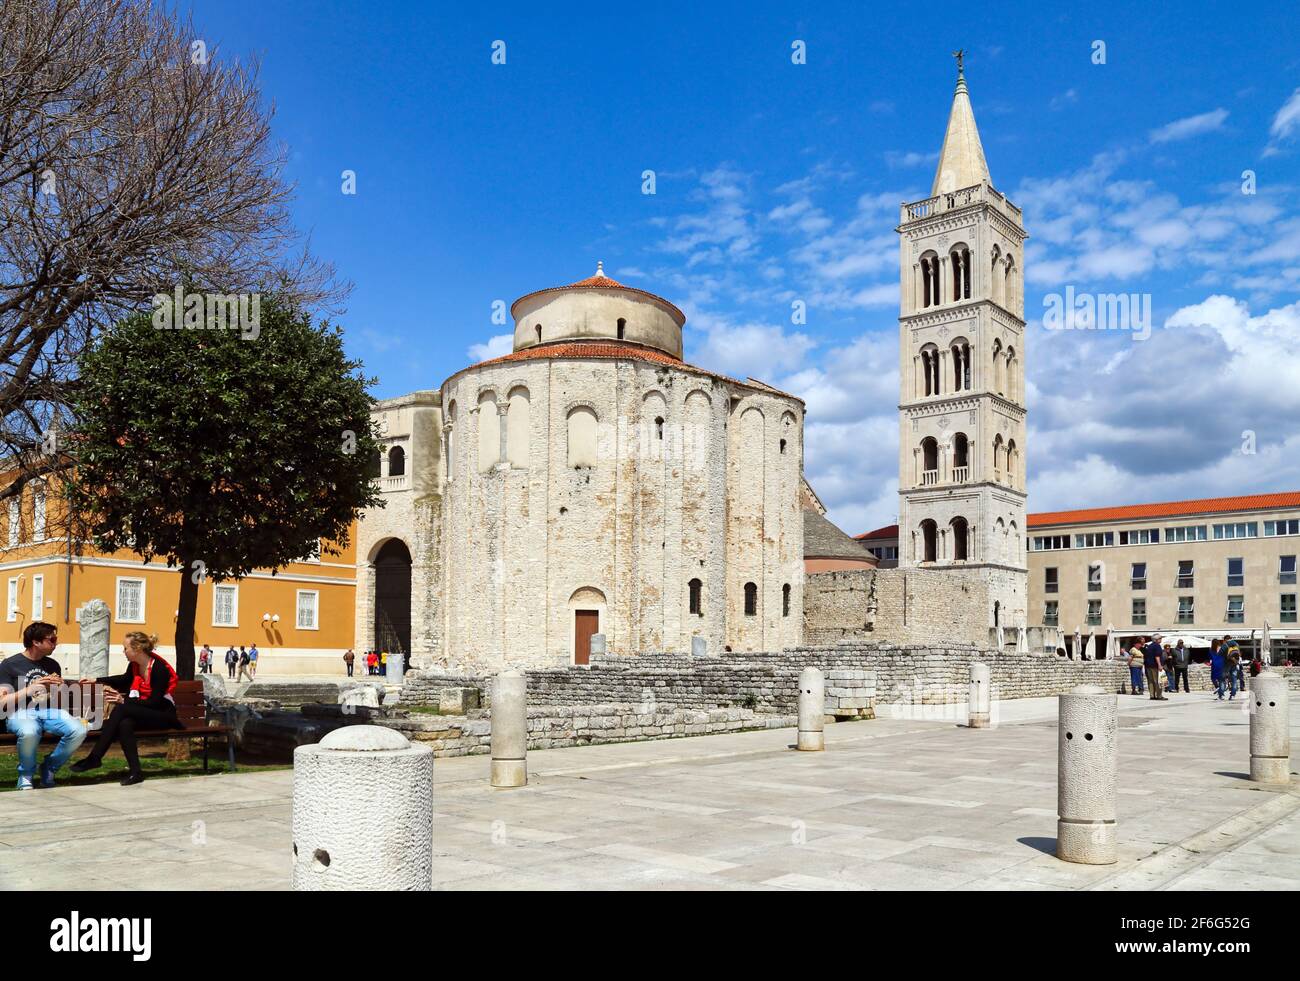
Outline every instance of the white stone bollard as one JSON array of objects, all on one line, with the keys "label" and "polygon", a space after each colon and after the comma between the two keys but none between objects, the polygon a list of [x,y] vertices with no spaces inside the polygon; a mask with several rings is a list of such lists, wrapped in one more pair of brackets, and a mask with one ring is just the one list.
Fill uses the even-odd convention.
[{"label": "white stone bollard", "polygon": [[1059,696],[1058,725],[1058,829],[1057,858],[1080,864],[1105,865],[1116,863],[1117,697],[1098,686],[1083,685]]},{"label": "white stone bollard", "polygon": [[1275,672],[1267,670],[1249,680],[1250,716],[1250,779],[1257,782],[1287,784],[1290,780],[1290,735],[1289,696],[1287,678]]},{"label": "white stone bollard", "polygon": [[607,650],[606,635],[599,633],[591,635],[589,652],[591,656],[606,654]]},{"label": "white stone bollard", "polygon": [[990,726],[991,684],[991,672],[988,663],[973,662],[970,667],[970,680],[968,706],[968,727],[973,728],[984,728]]},{"label": "white stone bollard", "polygon": [[707,656],[707,639],[698,635],[691,638],[691,653],[693,657],[703,657]]},{"label": "white stone bollard", "polygon": [[823,673],[815,667],[810,667],[803,670],[799,681],[797,749],[801,751],[824,751],[825,687]]},{"label": "white stone bollard", "polygon": [[527,746],[527,709],[526,676],[517,671],[509,670],[496,675],[491,698],[491,786],[497,788],[509,788],[525,786],[527,782],[526,752]]},{"label": "white stone bollard", "polygon": [[433,752],[429,746],[410,743],[400,732],[379,726],[359,725],[332,730],[318,744],[296,747],[294,754],[292,818],[293,863],[292,888],[297,891],[381,890],[427,891],[432,889],[433,806],[432,801]]},{"label": "white stone bollard", "polygon": [[400,652],[390,652],[385,667],[385,677],[392,683],[401,684],[403,679],[404,671],[404,655]]}]

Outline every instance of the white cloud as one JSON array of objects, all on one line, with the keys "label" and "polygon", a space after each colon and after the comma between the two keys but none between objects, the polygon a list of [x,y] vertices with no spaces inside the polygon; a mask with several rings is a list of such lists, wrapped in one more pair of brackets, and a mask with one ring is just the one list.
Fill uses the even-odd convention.
[{"label": "white cloud", "polygon": [[1300,88],[1297,88],[1278,111],[1270,127],[1270,135],[1273,140],[1284,140],[1289,139],[1300,133]]},{"label": "white cloud", "polygon": [[1209,112],[1177,120],[1151,131],[1149,140],[1153,143],[1162,143],[1184,139],[1221,129],[1229,114],[1227,109],[1219,108]]},{"label": "white cloud", "polygon": [[513,334],[493,335],[486,343],[473,344],[467,350],[468,356],[475,362],[484,361],[511,353],[513,346]]}]

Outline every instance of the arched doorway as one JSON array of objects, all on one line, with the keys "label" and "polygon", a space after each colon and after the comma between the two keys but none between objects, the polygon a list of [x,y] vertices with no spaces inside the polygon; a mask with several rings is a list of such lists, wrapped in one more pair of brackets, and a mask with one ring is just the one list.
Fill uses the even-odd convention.
[{"label": "arched doorway", "polygon": [[411,555],[406,545],[398,539],[390,539],[380,549],[374,560],[375,579],[374,632],[375,649],[401,653],[409,658],[411,631]]}]

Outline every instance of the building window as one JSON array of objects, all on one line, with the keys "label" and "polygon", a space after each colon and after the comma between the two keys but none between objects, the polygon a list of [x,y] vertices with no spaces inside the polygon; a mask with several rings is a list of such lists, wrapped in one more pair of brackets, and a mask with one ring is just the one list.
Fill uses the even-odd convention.
[{"label": "building window", "polygon": [[1192,624],[1194,621],[1194,598],[1189,596],[1185,596],[1178,599],[1178,611],[1177,618],[1179,624]]},{"label": "building window", "polygon": [[534,328],[535,332],[536,340],[539,344],[542,339],[542,325],[536,324]]},{"label": "building window", "polygon": [[405,474],[405,452],[401,446],[393,446],[388,453],[388,476],[392,477],[397,476],[401,476]]},{"label": "building window", "polygon": [[1279,584],[1284,585],[1289,584],[1294,585],[1297,581],[1297,557],[1294,555],[1285,555],[1280,557],[1279,564]]},{"label": "building window", "polygon": [[1090,563],[1088,569],[1088,583],[1087,587],[1088,591],[1101,591],[1103,583],[1103,565],[1100,563]]},{"label": "building window", "polygon": [[1070,548],[1070,539],[1068,535],[1060,535],[1058,536],[1035,536],[1033,539],[1033,550],[1037,551],[1044,550],[1053,550],[1066,549]]},{"label": "building window", "polygon": [[38,486],[33,490],[33,541],[40,542],[46,538],[46,493],[42,487]]},{"label": "building window", "polygon": [[44,604],[44,588],[43,575],[33,575],[32,612],[32,620],[43,620]]},{"label": "building window", "polygon": [[756,584],[752,582],[747,582],[744,587],[744,607],[746,616],[756,616],[757,606],[757,589]]},{"label": "building window", "polygon": [[921,525],[923,540],[923,546],[922,561],[929,562],[936,562],[937,550],[937,523],[931,519],[926,519]]},{"label": "building window", "polygon": [[1230,587],[1239,587],[1244,585],[1244,566],[1242,558],[1229,558],[1227,561],[1227,585]]},{"label": "building window", "polygon": [[512,469],[526,469],[530,466],[531,418],[530,393],[527,388],[520,386],[511,390],[508,395],[507,423],[507,462]]},{"label": "building window", "polygon": [[19,581],[16,577],[8,579],[7,616],[7,621],[12,622],[17,619],[18,609],[18,587]]},{"label": "building window", "polygon": [[1253,538],[1258,536],[1258,524],[1254,522],[1243,523],[1218,524],[1214,526],[1214,540],[1227,539]]},{"label": "building window", "polygon": [[1114,546],[1114,532],[1098,532],[1096,533],[1091,533],[1075,534],[1074,548]]},{"label": "building window", "polygon": [[779,441],[779,450],[780,454],[784,455],[786,450],[787,442],[784,438]]},{"label": "building window", "polygon": [[1132,601],[1132,621],[1133,625],[1144,625],[1147,623],[1146,598],[1134,598]]},{"label": "building window", "polygon": [[573,468],[590,468],[595,466],[597,451],[597,415],[590,407],[578,406],[568,413],[568,467]]},{"label": "building window", "polygon": [[1119,545],[1155,544],[1160,542],[1160,528],[1142,529],[1126,531],[1120,531]]},{"label": "building window", "polygon": [[212,627],[237,627],[238,585],[214,585],[214,594]]},{"label": "building window", "polygon": [[1049,567],[1044,570],[1045,575],[1044,588],[1046,593],[1057,593],[1059,590],[1059,573],[1057,567]]},{"label": "building window", "polygon": [[1131,588],[1134,590],[1145,590],[1147,587],[1147,564],[1144,562],[1132,563],[1131,570]]},{"label": "building window", "polygon": [[1280,599],[1280,619],[1282,623],[1297,623],[1297,594],[1283,594]]},{"label": "building window", "polygon": [[144,579],[119,577],[117,581],[117,591],[116,618],[118,622],[137,623],[145,623],[145,597],[146,585]]},{"label": "building window", "polygon": [[1044,626],[1059,626],[1059,601],[1046,601],[1044,608]]},{"label": "building window", "polygon": [[1295,535],[1300,534],[1300,519],[1285,519],[1276,521],[1268,521],[1264,523],[1264,535],[1269,537],[1278,536]]},{"label": "building window", "polygon": [[1228,595],[1227,618],[1227,623],[1244,623],[1244,596],[1240,595]]},{"label": "building window", "polygon": [[1099,599],[1095,600],[1088,600],[1087,613],[1086,621],[1088,625],[1100,625],[1102,614],[1102,601]]},{"label": "building window", "polygon": [[656,417],[655,421],[656,439],[662,441],[664,437],[664,419],[661,417]]},{"label": "building window", "polygon": [[783,617],[788,617],[790,613],[790,605],[791,587],[788,583],[783,586]]},{"label": "building window", "polygon": [[696,615],[702,616],[702,582],[698,579],[692,579],[689,583],[689,614]]},{"label": "building window", "polygon": [[1207,525],[1185,526],[1165,529],[1165,542],[1203,541],[1207,540]]},{"label": "building window", "polygon": [[319,592],[312,590],[297,590],[297,608],[296,624],[298,630],[319,630],[318,615]]},{"label": "building window", "polygon": [[617,322],[617,339],[621,340],[625,340],[626,323],[625,319],[620,318]]},{"label": "building window", "polygon": [[1178,570],[1176,586],[1181,589],[1189,589],[1194,587],[1194,560],[1180,560],[1178,564]]},{"label": "building window", "polygon": [[965,518],[960,516],[953,519],[950,526],[953,538],[953,561],[964,561],[968,559],[968,524]]},{"label": "building window", "polygon": [[12,497],[8,503],[8,542],[9,546],[16,546],[20,539],[20,517],[21,501],[19,497]]}]

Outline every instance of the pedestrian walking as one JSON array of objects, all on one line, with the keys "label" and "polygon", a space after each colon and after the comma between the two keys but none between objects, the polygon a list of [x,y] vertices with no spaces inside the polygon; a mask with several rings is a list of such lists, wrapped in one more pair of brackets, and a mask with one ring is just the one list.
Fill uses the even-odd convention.
[{"label": "pedestrian walking", "polygon": [[236,676],[236,668],[238,659],[238,655],[232,644],[228,649],[225,655],[225,662],[228,672],[228,677],[233,680]]},{"label": "pedestrian walking", "polygon": [[1241,657],[1241,651],[1235,640],[1225,634],[1223,648],[1223,673],[1229,686],[1229,701],[1233,700],[1238,690],[1238,679]]},{"label": "pedestrian walking", "polygon": [[1157,633],[1143,649],[1145,674],[1150,692],[1149,700],[1165,700],[1161,681],[1163,648],[1161,642],[1163,636]]},{"label": "pedestrian walking", "polygon": [[255,678],[256,672],[258,666],[259,652],[254,642],[249,649],[249,673],[251,678]]},{"label": "pedestrian walking", "polygon": [[1210,654],[1211,680],[1216,692],[1217,700],[1223,700],[1224,694],[1224,681],[1223,677],[1224,667],[1224,657],[1221,640],[1216,638],[1212,642]]},{"label": "pedestrian walking", "polygon": [[1182,684],[1184,693],[1190,693],[1188,674],[1188,670],[1190,663],[1190,651],[1185,645],[1184,641],[1180,639],[1173,651],[1173,683],[1172,690],[1177,693],[1180,680]]},{"label": "pedestrian walking", "polygon": [[238,664],[239,668],[237,681],[243,681],[246,675],[250,683],[254,680],[249,669],[250,659],[248,651],[241,646]]},{"label": "pedestrian walking", "polygon": [[1130,686],[1132,694],[1137,695],[1146,693],[1143,678],[1144,661],[1142,647],[1148,641],[1146,637],[1138,638],[1128,652],[1128,662],[1130,673]]},{"label": "pedestrian walking", "polygon": [[352,649],[350,647],[343,656],[346,667],[346,673],[348,677],[352,677],[354,668],[355,655]]}]

